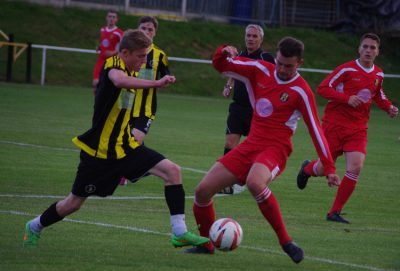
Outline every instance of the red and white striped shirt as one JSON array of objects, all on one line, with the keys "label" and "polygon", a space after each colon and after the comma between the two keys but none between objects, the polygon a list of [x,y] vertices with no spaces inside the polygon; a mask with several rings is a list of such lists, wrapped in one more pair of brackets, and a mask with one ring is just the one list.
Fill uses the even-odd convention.
[{"label": "red and white striped shirt", "polygon": [[[383,91],[382,86],[384,74],[378,66],[374,65],[369,69],[363,68],[357,59],[343,64],[338,67],[328,76],[322,82],[317,89],[317,93],[323,97],[329,100],[322,120],[325,122],[349,128],[367,129],[372,100],[374,100],[378,106],[387,112],[392,104],[386,97]],[[348,101],[351,95],[356,95],[360,97],[364,103],[355,108],[349,105]]]},{"label": "red and white striped shirt", "polygon": [[314,95],[307,83],[298,73],[290,81],[283,81],[279,79],[275,71],[275,65],[261,60],[254,60],[240,57],[228,58],[222,52],[221,46],[213,57],[213,66],[220,72],[229,77],[242,81],[246,86],[253,109],[253,115],[251,125],[250,132],[246,140],[252,144],[259,145],[261,149],[266,146],[275,145],[285,149],[290,154],[293,148],[291,139],[297,127],[298,121],[302,115],[306,124],[319,157],[324,167],[326,175],[335,173],[335,167],[334,162],[331,156],[327,142],[320,125]]}]

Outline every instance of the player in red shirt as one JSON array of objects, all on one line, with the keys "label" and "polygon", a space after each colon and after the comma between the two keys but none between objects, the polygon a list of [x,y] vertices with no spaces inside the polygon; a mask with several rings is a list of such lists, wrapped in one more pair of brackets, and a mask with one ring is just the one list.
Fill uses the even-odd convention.
[{"label": "player in red shirt", "polygon": [[[276,58],[276,65],[268,62],[240,57],[233,57],[238,54],[234,47],[226,46],[218,48],[213,60],[214,67],[220,72],[229,77],[242,81],[246,85],[253,111],[253,115],[249,135],[244,141],[216,162],[196,188],[193,210],[201,235],[207,237],[211,226],[215,219],[215,212],[213,202],[213,196],[223,188],[237,183],[242,185],[246,184],[249,190],[257,202],[259,209],[276,233],[283,250],[289,255],[294,262],[299,263],[304,257],[303,250],[295,244],[287,232],[281,214],[278,202],[268,186],[284,169],[288,158],[292,151],[292,145],[291,138],[296,129],[298,120],[302,114],[318,154],[325,167],[329,185],[338,185],[339,179],[335,172],[335,167],[325,138],[319,123],[314,95],[306,82],[297,71],[303,62],[303,56],[304,46],[302,42],[288,36],[279,42]],[[213,244],[209,243],[205,245],[191,248],[185,252],[212,254],[214,250]]]},{"label": "player in red shirt", "polygon": [[[327,216],[327,221],[350,223],[339,214],[354,190],[365,159],[367,140],[367,128],[372,100],[391,117],[397,116],[398,110],[386,97],[383,91],[382,86],[384,75],[382,71],[374,62],[379,53],[380,39],[376,34],[368,33],[362,36],[358,50],[359,58],[339,66],[318,86],[317,93],[329,100],[324,113],[322,126],[330,147],[334,160],[343,153],[346,161],[346,171],[339,187],[333,204]],[[297,177],[297,184],[300,189],[304,189],[310,176],[324,176],[325,166],[318,160],[311,161],[305,160]]]},{"label": "player in red shirt", "polygon": [[102,27],[100,30],[100,42],[96,49],[99,53],[93,72],[93,80],[92,84],[94,93],[95,93],[99,79],[100,73],[106,59],[111,56],[117,54],[118,50],[118,45],[121,40],[123,35],[123,31],[119,28],[118,28],[116,24],[118,20],[118,15],[116,11],[110,10],[107,14],[106,19],[107,25]]}]

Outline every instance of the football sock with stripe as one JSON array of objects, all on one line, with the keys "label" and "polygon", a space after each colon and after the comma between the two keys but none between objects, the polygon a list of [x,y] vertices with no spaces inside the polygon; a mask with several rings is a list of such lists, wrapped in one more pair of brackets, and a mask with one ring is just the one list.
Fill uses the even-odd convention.
[{"label": "football sock with stripe", "polygon": [[255,197],[259,208],[261,212],[265,218],[273,228],[278,238],[281,245],[288,243],[291,239],[287,232],[282,216],[280,211],[279,204],[274,195],[267,186],[260,194]]},{"label": "football sock with stripe", "polygon": [[334,202],[330,211],[329,212],[330,216],[333,212],[337,212],[340,213],[346,203],[352,194],[356,186],[358,178],[358,175],[353,173],[347,172],[346,172],[338,189],[336,195]]}]

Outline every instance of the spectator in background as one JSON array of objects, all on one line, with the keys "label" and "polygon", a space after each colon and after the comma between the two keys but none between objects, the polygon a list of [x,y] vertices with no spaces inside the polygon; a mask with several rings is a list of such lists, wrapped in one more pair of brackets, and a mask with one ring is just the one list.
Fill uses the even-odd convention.
[{"label": "spectator in background", "polygon": [[[130,126],[132,129],[132,133],[137,141],[142,144],[146,135],[148,132],[152,123],[155,118],[157,107],[157,93],[156,88],[145,88],[136,90],[134,104],[134,108],[132,112],[132,116],[130,122]],[[159,48],[153,42],[150,48],[150,50],[147,56],[147,61],[141,68],[139,72],[139,78],[151,80],[156,80],[166,75],[170,74],[167,55]],[[140,17],[138,24],[138,29],[142,31],[153,41],[158,29],[158,22],[156,18],[149,16]],[[128,181],[125,177],[122,177],[120,181],[120,185],[126,185]]]},{"label": "spectator in background", "polygon": [[[228,99],[233,89],[233,100],[229,107],[229,112],[227,120],[226,134],[224,150],[224,154],[228,153],[228,152],[240,143],[241,136],[247,136],[250,129],[251,118],[253,111],[249,99],[248,93],[245,85],[243,82],[229,78],[223,90],[222,95]],[[245,43],[246,49],[238,54],[240,56],[252,59],[260,59],[275,64],[274,57],[269,53],[263,51],[261,47],[263,42],[264,32],[261,26],[254,24],[249,24],[245,30]],[[232,185],[234,186],[228,186],[220,191],[221,194],[236,194],[244,191],[244,187],[237,184]]]},{"label": "spectator in background", "polygon": [[[330,147],[331,152],[334,159],[343,154],[346,162],[346,171],[339,187],[333,205],[325,218],[329,221],[344,223],[350,223],[341,216],[341,211],[355,189],[361,171],[363,167],[366,154],[368,124],[372,100],[392,118],[398,115],[398,109],[386,97],[382,89],[384,73],[374,62],[379,53],[380,39],[374,32],[362,35],[358,49],[359,58],[340,65],[329,75],[323,81],[316,90],[318,94],[329,100],[324,113],[322,126]],[[297,178],[297,185],[299,189],[304,189],[310,176],[323,176],[326,170],[319,160],[305,160],[302,165]]]},{"label": "spectator in background", "polygon": [[118,50],[118,45],[121,40],[123,35],[123,31],[119,28],[118,28],[116,24],[118,20],[118,13],[114,10],[109,10],[106,16],[107,25],[102,27],[100,30],[100,42],[96,49],[99,53],[93,72],[93,79],[92,83],[93,89],[93,93],[95,93],[99,80],[100,73],[106,59],[111,56],[117,54]]}]

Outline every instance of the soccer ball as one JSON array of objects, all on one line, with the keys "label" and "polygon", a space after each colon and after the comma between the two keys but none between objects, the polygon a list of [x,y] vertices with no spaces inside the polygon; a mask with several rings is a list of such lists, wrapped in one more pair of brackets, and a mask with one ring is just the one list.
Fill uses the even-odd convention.
[{"label": "soccer ball", "polygon": [[210,229],[209,236],[212,243],[217,249],[224,251],[231,251],[237,248],[241,242],[243,237],[243,232],[241,227],[239,223],[234,220],[230,218],[223,218],[216,220],[213,224]]}]

